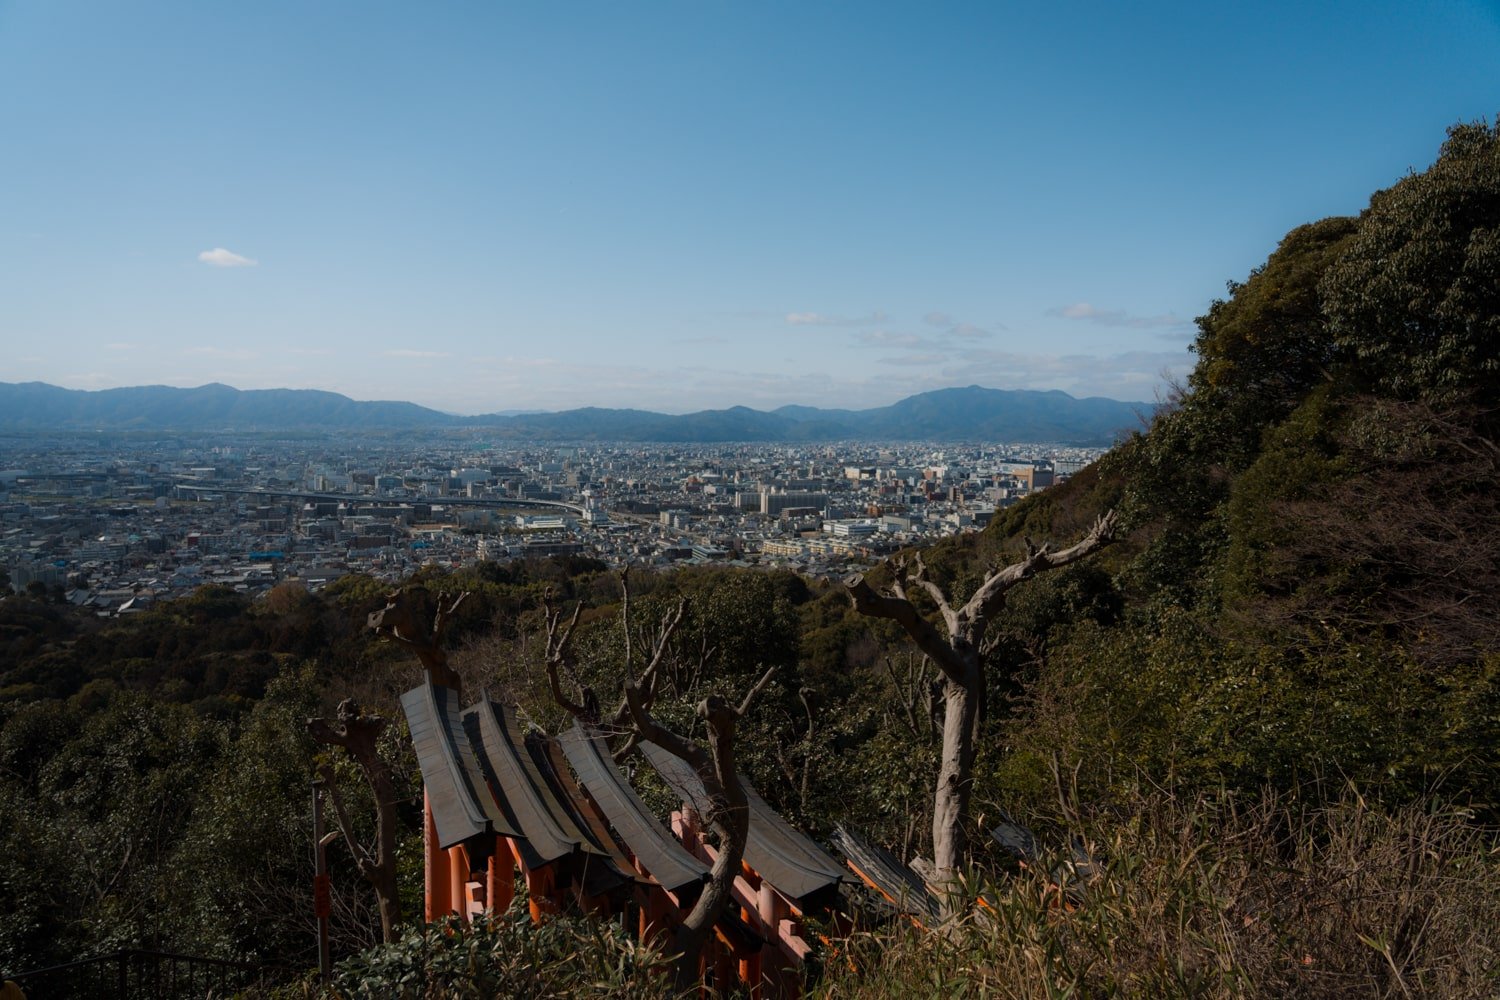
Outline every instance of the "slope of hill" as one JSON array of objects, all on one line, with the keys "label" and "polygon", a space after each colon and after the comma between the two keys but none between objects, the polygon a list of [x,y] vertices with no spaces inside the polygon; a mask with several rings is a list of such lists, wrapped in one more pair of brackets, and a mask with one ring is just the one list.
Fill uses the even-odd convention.
[{"label": "slope of hill", "polygon": [[[1011,745],[1041,761],[1054,751],[1056,719],[1067,719],[1078,759],[1251,789],[1269,781],[1289,789],[1312,774],[1335,774],[1391,797],[1416,796],[1437,785],[1495,815],[1500,773],[1492,749],[1500,732],[1500,378],[1500,255],[1475,249],[1494,245],[1500,210],[1500,130],[1476,125],[1453,128],[1436,165],[1376,194],[1359,218],[1329,218],[1293,229],[1266,262],[1199,319],[1198,362],[1177,405],[1074,480],[1008,509],[991,523],[978,563],[992,562],[994,549],[1020,550],[1026,537],[1072,538],[1107,508],[1118,511],[1129,537],[1102,560],[1111,574],[1038,582],[1010,628],[1029,630],[1050,652],[1032,695],[1045,712],[1014,726]],[[1075,624],[1080,606],[1108,624]]]}]

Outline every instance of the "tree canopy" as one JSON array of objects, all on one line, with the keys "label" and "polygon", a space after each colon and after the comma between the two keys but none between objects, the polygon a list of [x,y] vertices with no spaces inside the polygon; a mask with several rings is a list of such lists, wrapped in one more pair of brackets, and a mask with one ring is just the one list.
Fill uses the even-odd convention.
[{"label": "tree canopy", "polygon": [[1358,231],[1325,276],[1321,285],[1334,344],[1351,356],[1359,378],[1368,388],[1404,399],[1443,406],[1466,401],[1487,407],[1500,401],[1500,124],[1464,123],[1451,128],[1434,165],[1376,194],[1359,220]]}]

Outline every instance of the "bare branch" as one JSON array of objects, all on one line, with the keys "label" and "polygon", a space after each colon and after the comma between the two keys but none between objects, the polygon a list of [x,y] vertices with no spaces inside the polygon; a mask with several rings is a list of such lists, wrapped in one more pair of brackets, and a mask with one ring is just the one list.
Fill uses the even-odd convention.
[{"label": "bare branch", "polygon": [[1112,510],[1097,518],[1088,534],[1075,545],[1055,553],[1046,545],[1038,547],[1027,541],[1028,555],[1022,560],[991,573],[959,613],[960,617],[977,625],[980,632],[989,618],[1003,606],[1005,595],[1011,588],[1043,571],[1059,568],[1076,561],[1113,542],[1118,514]]},{"label": "bare branch", "polygon": [[746,694],[734,712],[736,718],[743,717],[748,711],[753,700],[769,683],[777,672],[777,667],[773,665],[767,669],[756,683]]},{"label": "bare branch", "polygon": [[712,766],[702,749],[657,723],[642,700],[639,687],[633,680],[627,680],[624,686],[624,698],[630,719],[641,739],[654,743],[701,771]]},{"label": "bare branch", "polygon": [[[544,618],[546,626],[545,649],[545,666],[549,687],[554,701],[573,717],[594,721],[597,714],[597,707],[591,713],[589,705],[597,706],[597,700],[579,679],[571,657],[571,640],[583,606],[581,600],[576,606],[573,614],[565,629],[559,632],[562,612],[552,606],[550,589],[543,599]],[[570,682],[581,692],[581,703],[572,701],[563,692],[559,675],[559,669],[567,671]]]},{"label": "bare branch", "polygon": [[641,740],[640,733],[633,729],[628,733],[626,742],[611,754],[613,761],[617,764],[623,764],[637,749]]},{"label": "bare branch", "polygon": [[904,712],[910,730],[913,736],[921,736],[920,730],[916,720],[915,707],[915,698],[910,689],[910,681],[904,684],[897,676],[891,658],[887,655],[882,655],[879,660],[884,666],[898,696],[898,700]]},{"label": "bare branch", "polygon": [[627,675],[633,671],[633,665],[632,642],[630,630],[631,606],[631,595],[629,583],[629,577],[631,568],[628,563],[621,569],[620,580],[622,591],[622,619],[624,630],[624,662]]},{"label": "bare branch", "polygon": [[880,595],[871,588],[863,575],[852,575],[844,581],[853,608],[862,615],[887,619],[898,623],[919,647],[938,667],[944,675],[960,683],[965,675],[965,666],[948,641],[944,639],[930,623],[918,613],[913,605],[903,597],[892,597]]},{"label": "bare branch", "polygon": [[[654,652],[652,659],[638,680],[633,683],[638,685],[637,695],[643,706],[648,707],[654,703],[659,670],[672,637],[684,618],[689,600],[685,597],[680,599],[674,611],[665,614],[659,638],[653,642]],[[617,726],[623,725],[631,715],[627,702],[622,700],[611,721]],[[627,637],[629,633],[628,617],[625,622]]]},{"label": "bare branch", "polygon": [[442,643],[453,613],[469,595],[466,591],[450,602],[447,594],[440,594],[435,607],[431,595],[424,587],[410,586],[389,594],[386,606],[367,617],[367,625],[382,638],[402,645],[418,658],[434,683],[459,690],[461,686],[459,675],[448,666],[447,655]]},{"label": "bare branch", "polygon": [[643,680],[656,672],[660,665],[674,634],[683,620],[688,606],[688,598],[682,597],[674,610],[664,613],[661,626],[657,634],[651,660],[642,675]]},{"label": "bare branch", "polygon": [[369,879],[376,861],[367,848],[361,844],[355,834],[354,829],[341,794],[335,769],[325,762],[316,769],[329,795],[340,831],[362,875]]},{"label": "bare branch", "polygon": [[916,572],[912,579],[927,592],[942,614],[951,634],[956,630],[956,616],[948,601],[946,596],[936,583],[930,580],[927,575],[927,570],[920,552],[916,552],[913,558],[915,564]]},{"label": "bare branch", "polygon": [[546,651],[549,658],[556,656],[570,674],[572,681],[571,640],[583,607],[583,601],[578,602],[566,627],[559,633],[562,612],[552,604],[551,593],[549,589],[543,598],[543,608],[546,627]]},{"label": "bare branch", "polygon": [[449,603],[449,594],[441,591],[438,598],[438,605],[431,636],[433,643],[441,643],[446,633],[452,615],[466,599],[470,596],[470,592],[464,591]]},{"label": "bare branch", "polygon": [[582,719],[587,719],[587,712],[586,707],[567,698],[562,689],[556,661],[549,657],[544,664],[551,695],[556,703],[572,717]]}]

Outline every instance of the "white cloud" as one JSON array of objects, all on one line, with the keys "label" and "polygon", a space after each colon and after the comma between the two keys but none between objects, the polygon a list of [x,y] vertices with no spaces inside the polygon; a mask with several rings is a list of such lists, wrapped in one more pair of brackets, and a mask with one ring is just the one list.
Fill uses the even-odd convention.
[{"label": "white cloud", "polygon": [[235,267],[252,267],[258,265],[258,261],[241,255],[221,247],[217,247],[211,250],[200,252],[197,260],[213,266],[226,268]]},{"label": "white cloud", "polygon": [[1065,318],[1080,319],[1091,319],[1112,318],[1116,316],[1123,316],[1123,312],[1101,310],[1085,302],[1079,302],[1051,310],[1051,313]]},{"label": "white cloud", "polygon": [[1184,326],[1188,321],[1172,313],[1146,317],[1131,315],[1121,309],[1103,309],[1086,302],[1078,302],[1048,310],[1048,315],[1069,319],[1088,321],[1100,325],[1141,329]]},{"label": "white cloud", "polygon": [[991,331],[971,323],[961,321],[946,312],[934,310],[925,314],[923,320],[926,324],[940,329],[949,336],[967,339],[979,339],[991,337]]},{"label": "white cloud", "polygon": [[914,348],[927,345],[927,341],[918,335],[898,333],[890,331],[881,330],[857,334],[856,339],[863,343],[874,346]]},{"label": "white cloud", "polygon": [[843,327],[876,325],[888,319],[887,313],[876,311],[862,317],[846,317],[810,312],[797,312],[785,314],[785,322],[790,325],[802,325]]},{"label": "white cloud", "polygon": [[394,349],[382,352],[386,357],[410,359],[435,359],[446,358],[452,356],[447,352],[428,351],[409,349]]},{"label": "white cloud", "polygon": [[960,362],[942,370],[941,375],[953,384],[977,381],[981,384],[1011,388],[1061,389],[1075,396],[1101,395],[1117,399],[1145,399],[1165,381],[1164,373],[1178,369],[1190,359],[1186,352],[1130,351],[1112,355],[1061,355],[1023,354],[1005,351],[976,349],[960,353]]}]

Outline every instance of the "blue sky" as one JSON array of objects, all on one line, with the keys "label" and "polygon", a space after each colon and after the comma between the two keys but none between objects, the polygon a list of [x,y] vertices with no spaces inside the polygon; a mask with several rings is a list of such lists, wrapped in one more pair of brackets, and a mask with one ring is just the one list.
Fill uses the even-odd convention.
[{"label": "blue sky", "polygon": [[680,411],[735,405],[879,406],[924,389],[975,383],[1142,400],[1191,366],[1192,317],[1262,260],[1293,225],[1362,208],[1372,191],[1432,162],[1447,125],[1500,112],[1500,5],[1493,3],[1040,4],[976,3],[406,3],[0,1],[0,381],[39,380],[76,388],[162,383],[327,388],[361,399],[406,399],[458,413],[597,405]]}]

